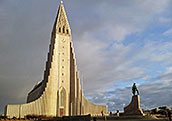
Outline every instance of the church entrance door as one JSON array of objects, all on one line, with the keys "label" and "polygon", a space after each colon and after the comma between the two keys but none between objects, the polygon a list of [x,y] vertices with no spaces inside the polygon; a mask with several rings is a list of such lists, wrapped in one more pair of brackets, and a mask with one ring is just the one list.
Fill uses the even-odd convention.
[{"label": "church entrance door", "polygon": [[60,116],[62,117],[64,114],[64,108],[60,108]]}]

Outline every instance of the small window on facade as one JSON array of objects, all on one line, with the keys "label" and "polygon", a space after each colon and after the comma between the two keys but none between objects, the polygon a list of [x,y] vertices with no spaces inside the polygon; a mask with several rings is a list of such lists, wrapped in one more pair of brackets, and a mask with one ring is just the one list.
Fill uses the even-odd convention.
[{"label": "small window on facade", "polygon": [[63,53],[62,53],[63,55],[65,54]]},{"label": "small window on facade", "polygon": [[64,49],[64,46],[63,47]]},{"label": "small window on facade", "polygon": [[67,34],[69,34],[69,30],[68,29],[66,30]]},{"label": "small window on facade", "polygon": [[64,59],[61,60],[64,62]]},{"label": "small window on facade", "polygon": [[59,32],[61,32],[61,28],[59,28]]},{"label": "small window on facade", "polygon": [[62,77],[64,74],[65,73],[62,73]]},{"label": "small window on facade", "polygon": [[64,68],[64,66],[61,67]]}]

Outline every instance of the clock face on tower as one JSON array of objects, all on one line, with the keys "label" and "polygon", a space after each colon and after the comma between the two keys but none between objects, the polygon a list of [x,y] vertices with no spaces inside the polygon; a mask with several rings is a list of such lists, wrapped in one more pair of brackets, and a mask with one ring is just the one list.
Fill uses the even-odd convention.
[{"label": "clock face on tower", "polygon": [[62,42],[65,42],[65,39],[62,39]]}]

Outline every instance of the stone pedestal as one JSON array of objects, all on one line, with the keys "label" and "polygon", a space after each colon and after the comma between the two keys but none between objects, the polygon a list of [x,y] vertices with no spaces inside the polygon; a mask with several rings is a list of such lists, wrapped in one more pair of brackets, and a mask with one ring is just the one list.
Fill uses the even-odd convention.
[{"label": "stone pedestal", "polygon": [[132,96],[132,99],[129,105],[124,108],[124,114],[127,115],[142,115],[143,117],[144,114],[142,110],[140,108],[140,96],[138,95],[134,95],[136,96]]}]

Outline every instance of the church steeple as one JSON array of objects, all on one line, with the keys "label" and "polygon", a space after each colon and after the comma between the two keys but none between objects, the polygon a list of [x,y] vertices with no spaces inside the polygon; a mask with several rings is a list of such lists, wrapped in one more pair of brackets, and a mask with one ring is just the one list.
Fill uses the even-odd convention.
[{"label": "church steeple", "polygon": [[61,3],[59,7],[56,19],[54,24],[54,28],[53,32],[55,29],[56,33],[68,35],[71,35],[71,31],[69,23],[67,17],[64,7],[63,2],[62,0]]},{"label": "church steeple", "polygon": [[19,118],[23,118],[28,115],[40,115],[48,117],[62,116],[85,115],[87,114],[100,115],[100,112],[107,112],[106,106],[101,106],[93,104],[87,101],[87,100],[83,95],[83,93],[80,87],[80,81],[77,69],[76,60],[71,38],[71,32],[68,20],[64,9],[63,2],[61,2],[53,28],[50,43],[47,62],[46,63],[46,67],[44,73],[43,81],[39,83],[32,89],[28,95],[27,100],[27,104],[7,105],[5,109],[5,115],[11,118],[15,116],[15,117]]}]

